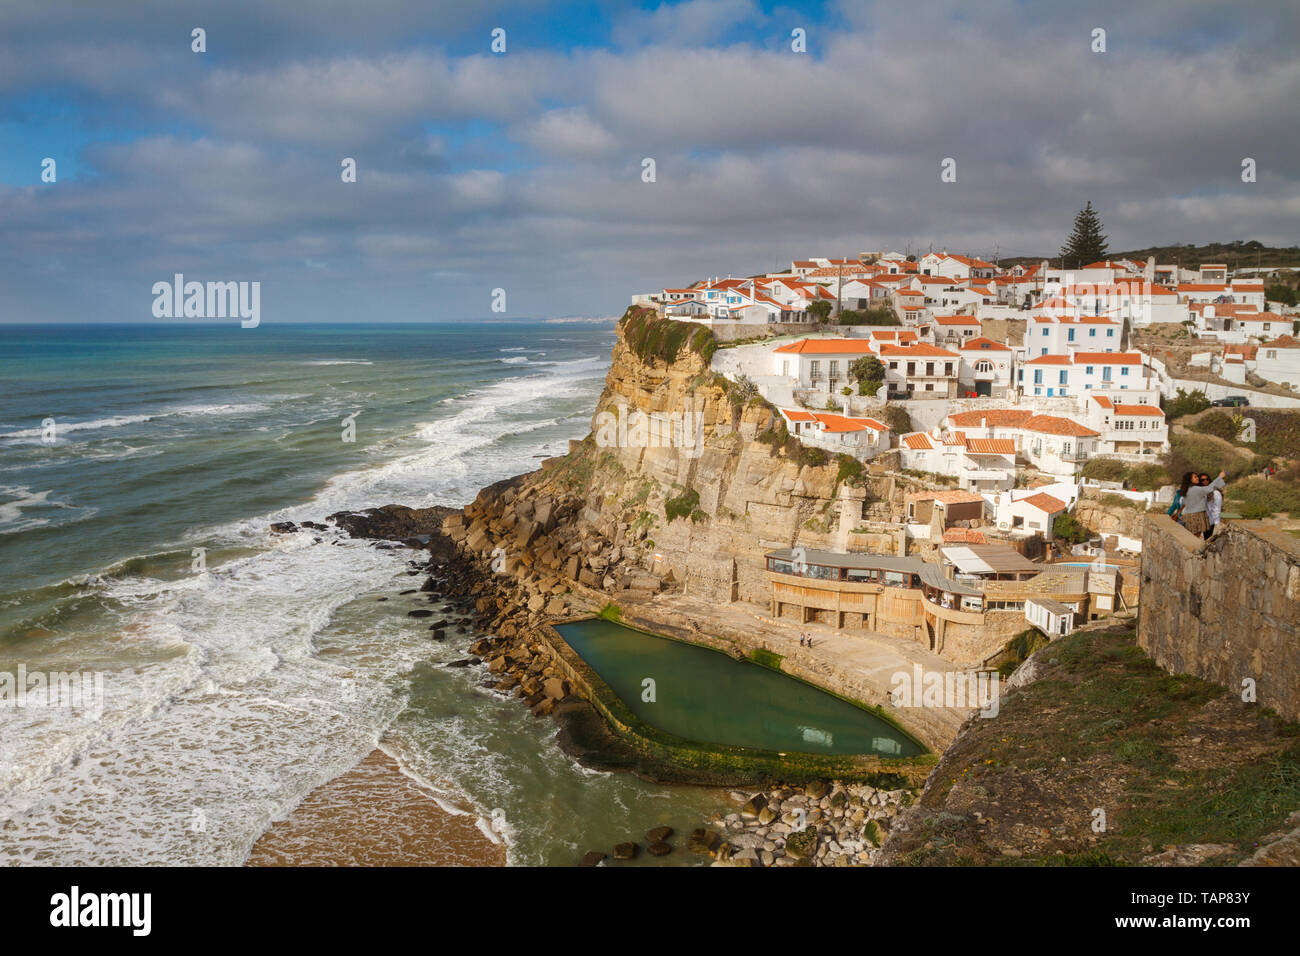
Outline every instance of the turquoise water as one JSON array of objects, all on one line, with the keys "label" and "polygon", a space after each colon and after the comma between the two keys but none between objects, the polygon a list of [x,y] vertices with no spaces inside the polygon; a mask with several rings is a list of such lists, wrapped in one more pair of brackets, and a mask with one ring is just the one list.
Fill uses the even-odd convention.
[{"label": "turquoise water", "polygon": [[[530,469],[587,433],[615,337],[611,323],[534,323],[222,327],[200,325],[0,327],[0,671],[91,671],[103,674],[103,712],[96,719],[72,710],[0,708],[0,863],[240,863],[271,821],[285,815],[313,788],[351,768],[382,741],[408,773],[445,803],[499,822],[515,864],[573,863],[583,851],[634,838],[658,822],[697,823],[714,806],[707,795],[584,770],[554,746],[554,723],[533,719],[518,702],[483,688],[480,671],[439,666],[462,656],[477,634],[457,631],[441,644],[405,612],[424,603],[397,592],[419,585],[407,572],[408,551],[385,551],[331,532],[270,535],[270,521],[321,520],[332,512],[392,503],[464,505],[486,484]],[[354,415],[355,441],[344,442],[343,419]],[[44,420],[54,419],[53,443],[42,441]]]},{"label": "turquoise water", "polygon": [[711,649],[653,636],[601,618],[559,626],[557,630],[638,717],[650,724],[688,740],[775,751],[820,754],[879,754],[891,756],[912,756],[923,752],[922,748],[879,717],[816,688],[753,663],[737,660]]}]

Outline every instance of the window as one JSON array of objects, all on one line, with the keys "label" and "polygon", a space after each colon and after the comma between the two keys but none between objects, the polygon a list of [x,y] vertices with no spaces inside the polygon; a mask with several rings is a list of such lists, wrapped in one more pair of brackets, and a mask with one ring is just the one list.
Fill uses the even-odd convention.
[{"label": "window", "polygon": [[1107,332],[1107,337],[1110,338],[1114,336],[1114,329],[1108,329]]},{"label": "window", "polygon": [[832,376],[838,376],[838,368],[839,364],[838,360],[829,360],[829,374]]},{"label": "window", "polygon": [[1042,336],[1047,336],[1049,333],[1049,329],[1045,327],[1042,330]]},{"label": "window", "polygon": [[1042,369],[1034,369],[1034,378],[1033,380],[1035,384],[1041,384],[1043,380],[1042,373]]},{"label": "window", "polygon": [[986,361],[981,361],[976,364],[976,372],[986,373],[992,371],[992,364]]},{"label": "window", "polygon": [[810,371],[811,377],[816,378],[820,375],[820,360],[812,360],[810,364]]},{"label": "window", "polygon": [[1059,384],[1064,385],[1068,383],[1068,370],[1061,370],[1059,374]]},{"label": "window", "polygon": [[1089,336],[1091,337],[1095,337],[1096,335],[1096,329],[1094,328],[1090,328],[1089,332]]},{"label": "window", "polygon": [[945,376],[949,376],[953,375],[953,366],[950,362],[945,364]]},{"label": "window", "polygon": [[1067,336],[1067,340],[1071,342],[1075,341],[1075,330],[1072,328],[1068,330]]},{"label": "window", "polygon": [[1266,359],[1277,359],[1277,354],[1276,350],[1267,350],[1266,353]]},{"label": "window", "polygon": [[1129,368],[1126,366],[1121,368],[1121,376],[1127,376],[1129,373]]},{"label": "window", "polygon": [[1103,369],[1103,373],[1102,375],[1103,381],[1107,381],[1107,382],[1111,380],[1111,367],[1106,365]]},{"label": "window", "polygon": [[1085,367],[1085,371],[1086,375],[1091,376],[1094,374],[1094,367],[1090,365]]}]

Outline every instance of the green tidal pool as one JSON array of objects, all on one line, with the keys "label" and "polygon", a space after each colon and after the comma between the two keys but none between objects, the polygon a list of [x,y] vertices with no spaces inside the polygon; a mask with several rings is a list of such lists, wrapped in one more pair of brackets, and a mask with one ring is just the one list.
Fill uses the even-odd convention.
[{"label": "green tidal pool", "polygon": [[748,661],[738,661],[716,650],[651,635],[602,618],[555,626],[557,631],[636,716],[657,728],[687,740],[781,752],[832,755],[872,754],[908,758],[925,752],[922,747],[886,721],[864,709],[800,681]]}]

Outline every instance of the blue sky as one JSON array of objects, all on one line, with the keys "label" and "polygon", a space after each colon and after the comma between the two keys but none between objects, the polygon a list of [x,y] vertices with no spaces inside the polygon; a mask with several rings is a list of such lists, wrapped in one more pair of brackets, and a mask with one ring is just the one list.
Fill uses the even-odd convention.
[{"label": "blue sky", "polygon": [[[96,5],[16,0],[0,8],[0,321],[150,321],[151,285],[181,271],[190,279],[262,281],[264,322],[455,319],[488,316],[492,288],[507,289],[507,317],[618,314],[631,294],[712,275],[749,274],[802,256],[928,246],[985,255],[1053,254],[1085,200],[1099,209],[1115,250],[1157,243],[1249,239],[1294,246],[1300,218],[1297,37],[1300,15],[1294,4],[1151,3],[760,3],[753,0],[688,0],[678,3],[368,3],[140,2]],[[358,160],[358,183],[340,182],[342,158]],[[957,159],[957,183],[938,182],[943,158]],[[207,53],[190,51],[190,30],[207,29]],[[1241,183],[1240,161],[1257,160],[1258,182]],[[39,181],[44,157],[57,160],[58,182]],[[490,53],[491,31],[506,30],[506,54]],[[641,182],[643,158],[655,158],[656,182]],[[1090,50],[1093,29],[1106,29],[1106,52]],[[807,52],[791,50],[792,29],[806,31]]]}]

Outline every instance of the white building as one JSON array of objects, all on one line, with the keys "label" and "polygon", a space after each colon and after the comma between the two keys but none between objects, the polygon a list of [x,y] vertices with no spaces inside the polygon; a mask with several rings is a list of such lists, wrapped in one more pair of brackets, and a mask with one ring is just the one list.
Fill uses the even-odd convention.
[{"label": "white building", "polygon": [[892,434],[888,426],[874,419],[800,410],[780,409],[789,430],[800,442],[836,453],[848,454],[861,460],[870,460],[889,448],[892,441]]},{"label": "white building", "polygon": [[1164,411],[1155,404],[1128,404],[1113,402],[1111,397],[1101,394],[1090,395],[1088,423],[1099,432],[1097,449],[1100,454],[1117,455],[1159,455],[1168,449],[1168,429]]},{"label": "white building", "polygon": [[891,395],[901,397],[950,398],[956,397],[961,356],[957,353],[929,344],[896,345],[880,344],[879,354],[887,369],[886,380]]},{"label": "white building", "polygon": [[792,379],[795,386],[825,391],[829,395],[838,395],[842,387],[857,387],[849,369],[854,361],[875,353],[870,340],[838,338],[814,339],[808,338],[775,347],[772,351],[772,374]]},{"label": "white building", "polygon": [[1015,365],[1013,348],[983,336],[964,340],[958,348],[961,359],[958,386],[959,394],[1003,398],[1013,386]]}]

